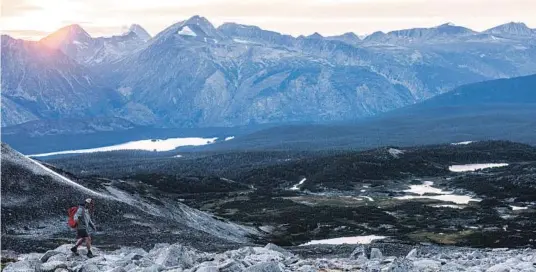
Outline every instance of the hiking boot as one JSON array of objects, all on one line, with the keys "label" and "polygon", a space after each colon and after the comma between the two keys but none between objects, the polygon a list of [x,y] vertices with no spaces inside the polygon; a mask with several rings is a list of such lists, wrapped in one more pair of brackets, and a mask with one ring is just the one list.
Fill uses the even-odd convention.
[{"label": "hiking boot", "polygon": [[73,247],[70,249],[74,255],[79,255],[76,247]]},{"label": "hiking boot", "polygon": [[94,256],[92,252],[90,251],[88,251],[87,256],[89,258],[93,258]]}]

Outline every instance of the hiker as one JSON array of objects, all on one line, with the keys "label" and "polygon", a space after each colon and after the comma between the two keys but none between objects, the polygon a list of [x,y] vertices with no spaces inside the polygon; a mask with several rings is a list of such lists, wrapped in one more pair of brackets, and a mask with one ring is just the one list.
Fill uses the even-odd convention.
[{"label": "hiker", "polygon": [[89,198],[82,202],[79,206],[74,216],[74,220],[76,221],[76,227],[77,235],[76,237],[77,241],[75,245],[71,250],[74,254],[78,255],[78,247],[85,241],[88,250],[87,255],[90,259],[94,256],[91,250],[91,237],[89,234],[89,227],[96,231],[97,229],[91,218],[90,213],[93,202],[91,198]]}]

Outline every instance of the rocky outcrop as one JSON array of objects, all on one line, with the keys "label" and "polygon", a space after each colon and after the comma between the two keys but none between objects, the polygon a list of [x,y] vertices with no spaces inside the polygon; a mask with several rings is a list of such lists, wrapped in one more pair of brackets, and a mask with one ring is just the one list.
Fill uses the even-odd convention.
[{"label": "rocky outcrop", "polygon": [[386,256],[377,248],[372,248],[370,260],[363,256],[363,246],[358,246],[356,252],[359,257],[341,258],[301,258],[282,248],[272,244],[262,247],[246,247],[221,253],[206,253],[181,244],[158,244],[149,252],[135,248],[124,248],[110,252],[101,251],[95,248],[96,257],[89,259],[84,255],[84,249],[80,250],[81,256],[72,256],[68,251],[69,245],[65,245],[44,254],[28,254],[19,256],[19,261],[11,264],[5,268],[4,272],[27,271],[53,271],[57,272],[70,271],[86,272],[109,271],[119,272],[134,271],[212,272],[233,271],[264,272],[301,271],[305,272],[320,271],[390,271],[394,272],[417,271],[488,271],[492,272],[515,271],[522,271],[527,272],[536,271],[536,249],[512,250],[503,250],[433,247],[421,247],[410,252],[407,257]]}]

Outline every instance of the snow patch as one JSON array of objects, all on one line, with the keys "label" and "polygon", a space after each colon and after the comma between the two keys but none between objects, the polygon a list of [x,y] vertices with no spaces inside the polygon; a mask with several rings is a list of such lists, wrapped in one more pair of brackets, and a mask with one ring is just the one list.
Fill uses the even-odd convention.
[{"label": "snow patch", "polygon": [[399,154],[400,155],[404,154],[404,151],[402,150],[391,148],[388,150],[389,154],[390,154],[395,158],[399,158]]},{"label": "snow patch", "polygon": [[510,205],[510,207],[511,207],[513,211],[522,210],[527,210],[528,208],[529,207],[525,207]]},{"label": "snow patch", "polygon": [[384,239],[388,237],[383,236],[371,235],[367,235],[369,236],[365,236],[343,237],[337,238],[318,240],[313,240],[304,244],[300,245],[301,246],[313,245],[322,244],[338,245],[345,244],[369,244],[374,240]]},{"label": "snow patch", "polygon": [[462,141],[464,142],[452,143],[452,145],[468,145],[474,143],[473,141]]},{"label": "snow patch", "polygon": [[306,180],[306,178],[303,178],[299,183],[294,185],[294,186],[289,189],[292,190],[299,190],[299,187],[297,186],[301,186]]},{"label": "snow patch", "polygon": [[446,195],[426,196],[410,196],[394,197],[397,199],[402,200],[423,199],[432,199],[440,201],[448,202],[452,202],[458,204],[467,204],[472,201],[476,202],[480,202],[482,200],[473,198],[470,196],[462,195],[458,195],[444,194]]},{"label": "snow patch", "polygon": [[453,165],[448,168],[452,172],[470,172],[484,169],[502,167],[508,166],[510,164],[504,163],[490,163],[486,164],[475,164],[457,165]]},{"label": "snow patch", "polygon": [[431,187],[433,184],[433,182],[427,181],[425,181],[423,185],[410,185],[410,189],[409,189],[403,191],[406,192],[421,195],[421,196],[428,193],[433,194],[438,194],[451,193],[449,192],[444,192],[442,189],[438,188]]},{"label": "snow patch", "polygon": [[363,196],[361,197],[365,198],[370,201],[373,202],[374,200],[372,197],[368,196]]},{"label": "snow patch", "polygon": [[[444,191],[441,189],[432,187],[433,182],[429,181],[425,181],[422,185],[411,185],[409,190],[404,190],[404,192],[415,194],[419,196],[412,195],[408,195],[399,197],[395,197],[395,199],[403,200],[422,199],[431,199],[448,202],[452,202],[458,204],[467,204],[472,201],[478,202],[482,200],[470,197],[472,196],[462,195],[456,195],[451,193],[453,192]],[[424,195],[426,194],[436,194],[434,195]]]},{"label": "snow patch", "polygon": [[236,39],[233,39],[233,41],[238,43],[245,44],[253,44],[253,42],[246,40],[238,39],[234,38]]},{"label": "snow patch", "polygon": [[178,33],[180,35],[187,36],[191,36],[196,37],[197,35],[189,26],[185,26],[179,30]]},{"label": "snow patch", "polygon": [[29,155],[29,157],[43,157],[56,155],[88,153],[103,152],[122,150],[130,150],[163,151],[170,151],[183,146],[200,146],[214,143],[219,138],[207,138],[192,137],[188,138],[173,138],[162,140],[163,139],[133,141],[121,144],[103,147],[87,149],[73,150],[62,151],[38,154]]},{"label": "snow patch", "polygon": [[437,208],[447,208],[458,209],[462,209],[465,207],[458,205],[452,205],[446,204],[442,204],[440,205],[432,205],[432,207]]}]

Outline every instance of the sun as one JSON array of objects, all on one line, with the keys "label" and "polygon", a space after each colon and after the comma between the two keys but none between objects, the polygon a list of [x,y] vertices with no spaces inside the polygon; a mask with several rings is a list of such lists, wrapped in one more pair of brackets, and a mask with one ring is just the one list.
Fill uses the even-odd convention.
[{"label": "sun", "polygon": [[32,3],[36,8],[25,12],[16,17],[12,17],[7,20],[3,20],[3,30],[31,30],[42,33],[51,33],[66,25],[75,23],[81,21],[80,6],[80,2],[69,0],[48,0],[44,1],[40,0],[33,0]]}]

